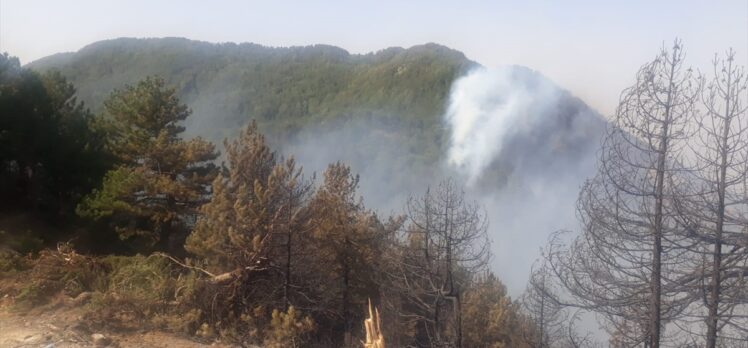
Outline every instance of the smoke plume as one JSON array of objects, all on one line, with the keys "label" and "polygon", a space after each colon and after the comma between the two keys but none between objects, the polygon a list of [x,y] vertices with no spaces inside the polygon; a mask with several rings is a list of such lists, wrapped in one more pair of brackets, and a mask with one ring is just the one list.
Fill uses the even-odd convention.
[{"label": "smoke plume", "polygon": [[506,285],[513,296],[517,296],[524,290],[531,266],[550,233],[559,229],[576,228],[575,201],[582,182],[593,173],[596,152],[605,121],[582,102],[533,71],[518,66],[493,70],[482,68],[473,70],[453,83],[443,120],[446,134],[441,153],[431,158],[412,152],[413,144],[430,141],[428,137],[402,125],[383,122],[394,118],[380,115],[306,128],[290,141],[279,144],[285,154],[293,154],[304,167],[306,173],[316,172],[318,177],[329,163],[342,160],[360,175],[360,192],[367,206],[376,210],[383,216],[390,214],[402,214],[408,197],[421,195],[429,185],[434,185],[447,177],[453,177],[466,186],[468,196],[482,205],[488,214],[494,257],[492,267]]},{"label": "smoke plume", "polygon": [[494,255],[493,268],[507,286],[511,294],[517,295],[524,289],[531,266],[552,232],[561,229],[576,229],[575,202],[582,183],[593,174],[599,141],[605,125],[603,119],[582,102],[537,73],[525,68],[512,66],[498,69],[479,68],[472,71],[453,84],[444,120],[450,132],[450,142],[446,155],[446,162],[465,182],[469,193],[486,208],[490,222],[490,233]]},{"label": "smoke plume", "polygon": [[451,131],[451,145],[447,154],[448,163],[456,167],[465,177],[469,185],[474,184],[502,150],[506,140],[523,129],[531,128],[544,112],[549,100],[555,96],[557,90],[548,82],[543,80],[531,81],[535,83],[519,83],[518,70],[508,67],[503,69],[490,70],[483,68],[476,69],[456,81],[453,86],[445,120]]}]

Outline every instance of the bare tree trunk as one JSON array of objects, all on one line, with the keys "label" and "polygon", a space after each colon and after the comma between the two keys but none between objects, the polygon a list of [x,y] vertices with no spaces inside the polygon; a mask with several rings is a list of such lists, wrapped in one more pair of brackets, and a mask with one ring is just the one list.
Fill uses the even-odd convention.
[{"label": "bare tree trunk", "polygon": [[[661,281],[662,277],[661,272],[662,239],[663,207],[663,195],[665,168],[665,164],[668,144],[669,116],[670,108],[669,106],[671,97],[669,92],[668,97],[668,106],[666,106],[666,111],[665,121],[662,127],[662,131],[657,168],[656,189],[656,200],[654,230],[654,241],[652,251],[651,297],[650,320],[650,336],[652,348],[659,348],[661,321]],[[671,82],[672,80],[672,70],[671,71]]]},{"label": "bare tree trunk", "polygon": [[707,326],[707,337],[706,348],[715,348],[717,340],[718,323],[721,286],[722,264],[722,244],[725,215],[726,180],[729,154],[728,147],[728,142],[730,133],[731,119],[730,115],[731,105],[730,105],[732,93],[732,59],[729,59],[729,65],[726,85],[725,112],[725,116],[722,132],[720,148],[720,162],[717,195],[718,193],[717,219],[715,233],[715,240],[713,248],[713,258],[709,300],[707,304],[708,309]]},{"label": "bare tree trunk", "polygon": [[292,226],[291,226],[293,207],[293,191],[289,189],[288,206],[287,212],[286,231],[286,261],[284,285],[284,290],[283,294],[284,298],[284,307],[287,312],[290,305],[289,297],[291,280],[291,273],[292,265],[291,267],[292,257]]},{"label": "bare tree trunk", "polygon": [[544,348],[545,324],[545,300],[546,300],[545,296],[541,296],[540,310],[539,323],[539,338],[538,340],[539,344],[538,348]]},{"label": "bare tree trunk", "polygon": [[284,308],[288,311],[290,303],[289,298],[291,278],[291,262],[292,256],[291,258],[292,246],[292,235],[289,228],[289,232],[287,233],[286,256],[286,265],[284,285]]},{"label": "bare tree trunk", "polygon": [[[350,268],[348,264],[348,260],[343,261],[343,285],[342,308],[343,319],[344,329],[344,343],[346,347],[350,346],[351,342],[351,326],[349,313],[350,291]],[[350,248],[350,241],[346,236],[345,241],[345,245]]]},{"label": "bare tree trunk", "polygon": [[440,308],[441,304],[440,297],[437,297],[435,306],[434,307],[434,335],[435,341],[441,344],[441,323]]},{"label": "bare tree trunk", "polygon": [[[577,300],[576,305],[603,315],[611,332],[619,333],[621,345],[660,347],[665,324],[679,318],[683,311],[686,295],[670,283],[669,279],[678,272],[685,253],[677,222],[671,210],[675,197],[678,177],[683,170],[681,153],[690,136],[689,122],[694,114],[694,106],[700,82],[692,78],[692,70],[682,68],[683,50],[677,40],[671,53],[664,49],[656,58],[638,71],[636,84],[622,92],[621,101],[603,143],[599,170],[596,176],[586,183],[580,195],[578,206],[583,229],[581,235],[561,250],[549,254],[549,261],[562,285]],[[637,326],[631,331],[630,323]]]},{"label": "bare tree trunk", "polygon": [[457,347],[462,348],[463,346],[462,320],[462,315],[461,308],[462,310],[460,293],[458,290],[455,296],[455,307],[456,319],[457,341]]},{"label": "bare tree trunk", "polygon": [[707,325],[707,348],[716,348],[719,301],[720,302],[721,279],[722,257],[722,236],[724,221],[724,180],[726,173],[726,158],[723,156],[721,166],[719,191],[718,194],[719,198],[718,213],[715,235],[715,243],[713,247],[712,274],[711,280],[709,301],[707,303],[708,310]]}]

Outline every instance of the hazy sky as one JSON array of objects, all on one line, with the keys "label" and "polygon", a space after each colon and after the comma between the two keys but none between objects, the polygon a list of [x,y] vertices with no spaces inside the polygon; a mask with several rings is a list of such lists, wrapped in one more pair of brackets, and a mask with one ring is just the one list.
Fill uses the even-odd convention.
[{"label": "hazy sky", "polygon": [[25,63],[56,52],[77,50],[94,41],[119,37],[152,37],[175,36],[214,42],[252,42],[273,46],[305,45],[319,43],[337,45],[357,54],[392,46],[408,46],[429,42],[437,42],[462,51],[470,58],[486,66],[520,64],[538,70],[606,114],[612,112],[622,88],[629,85],[638,66],[652,57],[664,41],[668,46],[677,35],[685,41],[691,65],[706,70],[714,53],[732,47],[737,50],[740,60],[748,63],[748,0],[656,1],[383,1],[358,2],[352,1],[207,1],[103,0],[71,1],[0,0],[0,49],[18,57]]}]

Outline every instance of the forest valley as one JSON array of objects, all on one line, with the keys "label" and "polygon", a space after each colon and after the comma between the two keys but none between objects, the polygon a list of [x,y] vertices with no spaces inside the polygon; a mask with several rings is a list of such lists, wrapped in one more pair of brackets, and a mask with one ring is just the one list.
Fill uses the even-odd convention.
[{"label": "forest valley", "polygon": [[[459,180],[448,178],[422,192],[413,192],[399,213],[384,217],[366,206],[358,191],[359,175],[343,162],[330,163],[321,175],[306,172],[291,156],[274,151],[254,120],[219,148],[201,137],[184,137],[184,123],[192,113],[165,80],[154,75],[111,92],[96,116],[76,96],[76,88],[58,71],[37,72],[23,67],[13,56],[0,56],[0,292],[2,309],[21,313],[68,304],[82,308],[80,330],[90,332],[169,331],[198,342],[270,347],[362,347],[367,340],[364,319],[373,315],[382,326],[366,322],[367,331],[381,332],[387,347],[709,347],[748,347],[748,121],[745,114],[746,76],[731,50],[714,60],[714,71],[705,77],[684,65],[683,46],[677,41],[639,69],[633,86],[623,91],[617,111],[611,116],[599,154],[598,172],[581,189],[577,205],[581,230],[555,232],[533,270],[525,294],[514,300],[488,266],[491,256],[487,212],[467,195]],[[599,327],[608,334],[606,343],[588,329]],[[586,315],[598,322],[592,326],[584,324]]]}]

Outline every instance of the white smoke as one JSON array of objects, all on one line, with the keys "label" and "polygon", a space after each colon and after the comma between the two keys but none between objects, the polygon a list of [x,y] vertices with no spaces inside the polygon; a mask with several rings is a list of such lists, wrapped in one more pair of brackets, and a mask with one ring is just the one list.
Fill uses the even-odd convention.
[{"label": "white smoke", "polygon": [[431,140],[403,129],[401,125],[378,121],[392,118],[385,114],[307,128],[292,140],[281,145],[283,153],[295,156],[307,174],[317,172],[317,180],[330,162],[342,161],[361,174],[360,191],[367,207],[374,209],[383,216],[403,213],[408,196],[417,197],[444,178],[453,177],[467,185],[467,194],[485,208],[488,214],[494,259],[491,266],[505,284],[512,296],[517,297],[524,290],[531,266],[552,232],[559,229],[572,229],[576,228],[575,201],[581,184],[592,172],[598,138],[604,122],[593,111],[539,74],[523,67],[507,67],[500,69],[475,69],[453,83],[444,120],[449,142],[438,158],[416,161],[414,154],[407,150],[411,145]]},{"label": "white smoke", "polygon": [[510,66],[498,69],[479,68],[456,80],[452,87],[445,118],[451,140],[446,155],[446,162],[465,181],[469,192],[487,211],[490,223],[489,234],[492,240],[493,262],[492,267],[515,297],[524,290],[532,263],[540,256],[539,250],[544,246],[550,233],[562,229],[576,230],[575,203],[581,184],[594,173],[595,156],[604,121],[581,102],[537,73],[526,68]]},{"label": "white smoke", "polygon": [[543,108],[558,99],[557,88],[545,80],[536,80],[525,84],[517,74],[517,70],[514,66],[497,69],[476,68],[453,84],[445,119],[451,130],[451,142],[447,157],[448,163],[456,167],[458,171],[465,175],[468,186],[474,184],[486,169],[496,158],[510,135],[520,129],[531,128],[543,112]]}]

